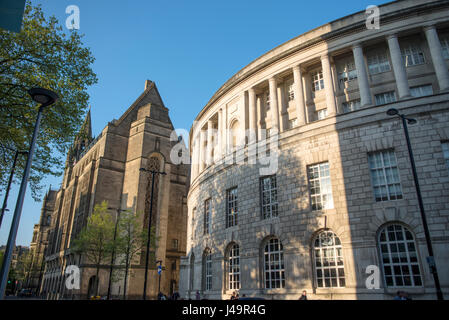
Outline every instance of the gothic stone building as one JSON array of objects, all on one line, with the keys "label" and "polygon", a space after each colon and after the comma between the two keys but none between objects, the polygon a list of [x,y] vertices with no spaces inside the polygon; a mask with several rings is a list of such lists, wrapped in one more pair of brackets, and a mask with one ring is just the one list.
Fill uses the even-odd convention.
[{"label": "gothic stone building", "polygon": [[[436,286],[427,259],[429,255],[402,124],[399,117],[387,116],[386,111],[392,108],[418,121],[409,129],[436,265],[443,294],[449,294],[449,2],[437,0],[401,0],[380,6],[380,27],[367,23],[367,13],[362,11],[324,25],[297,37],[269,51],[242,69],[219,89],[199,114],[191,130],[190,143],[193,161],[188,203],[189,212],[187,254],[181,261],[181,296],[194,297],[197,290],[206,298],[228,298],[235,289],[242,294],[278,299],[297,299],[304,289],[312,299],[392,299],[397,290],[405,290],[416,299],[436,299]],[[270,170],[259,148],[268,135],[273,151],[274,170]]]},{"label": "gothic stone building", "polygon": [[[110,213],[115,218],[118,210],[129,210],[142,213],[142,228],[147,231],[151,185],[151,174],[138,170],[142,168],[163,170],[166,174],[155,179],[152,225],[156,226],[157,246],[155,258],[162,261],[161,291],[168,294],[178,290],[180,256],[185,256],[186,240],[187,206],[186,199],[189,182],[189,165],[177,164],[171,162],[170,153],[177,140],[173,141],[173,126],[154,82],[146,81],[144,91],[120,118],[109,123],[95,139],[92,139],[90,111],[68,155],[62,184],[55,194],[46,254],[45,272],[43,278],[41,291],[51,299],[64,297],[85,298],[95,293],[95,270],[83,256],[78,256],[71,251],[71,244],[85,225],[96,204],[107,201]],[[143,293],[145,257],[145,252],[132,264],[132,272],[128,278],[127,299],[141,299]],[[65,285],[65,270],[68,265],[80,266],[81,286],[79,290],[68,290]],[[150,264],[148,275],[147,296],[152,299],[157,295],[158,285],[157,267],[154,260]],[[109,264],[102,266],[99,275],[99,294],[105,296],[108,290]],[[124,279],[112,284],[112,296],[122,296]],[[42,221],[47,222],[46,217],[41,217]]]}]

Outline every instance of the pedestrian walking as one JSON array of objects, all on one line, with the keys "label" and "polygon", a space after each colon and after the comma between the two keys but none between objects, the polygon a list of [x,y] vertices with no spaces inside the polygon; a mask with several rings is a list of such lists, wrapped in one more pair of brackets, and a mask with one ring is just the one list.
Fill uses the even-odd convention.
[{"label": "pedestrian walking", "polygon": [[303,290],[302,294],[299,298],[298,300],[308,300],[307,298],[307,294],[306,290]]}]

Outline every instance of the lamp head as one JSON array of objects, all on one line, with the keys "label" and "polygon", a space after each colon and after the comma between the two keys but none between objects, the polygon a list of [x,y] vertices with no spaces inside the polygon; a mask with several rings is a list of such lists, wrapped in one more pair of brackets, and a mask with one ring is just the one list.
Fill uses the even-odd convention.
[{"label": "lamp head", "polygon": [[42,88],[33,88],[29,90],[28,89],[28,93],[34,101],[38,103],[42,106],[46,106],[50,105],[54,103],[59,99],[58,95],[54,92],[50,90]]},{"label": "lamp head", "polygon": [[399,111],[397,109],[393,108],[389,109],[386,113],[387,113],[387,115],[391,116],[395,116],[399,114]]}]

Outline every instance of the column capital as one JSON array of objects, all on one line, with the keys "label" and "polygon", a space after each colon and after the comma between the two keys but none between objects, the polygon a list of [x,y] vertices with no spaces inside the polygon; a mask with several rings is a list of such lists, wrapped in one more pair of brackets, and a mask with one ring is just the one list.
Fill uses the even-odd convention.
[{"label": "column capital", "polygon": [[364,49],[363,48],[363,46],[361,42],[359,42],[352,45],[352,50],[354,50],[358,48]]},{"label": "column capital", "polygon": [[386,35],[387,42],[388,41],[392,39],[396,39],[398,38],[398,34],[397,33],[394,33]]},{"label": "column capital", "polygon": [[423,26],[423,29],[425,32],[433,30],[436,30],[436,25],[434,24],[431,24]]}]

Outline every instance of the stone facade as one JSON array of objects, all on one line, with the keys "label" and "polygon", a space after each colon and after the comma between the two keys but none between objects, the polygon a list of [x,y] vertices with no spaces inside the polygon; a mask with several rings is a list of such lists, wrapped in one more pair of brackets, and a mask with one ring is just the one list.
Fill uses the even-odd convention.
[{"label": "stone facade", "polygon": [[[436,299],[435,283],[427,259],[428,253],[406,141],[400,117],[387,116],[386,111],[392,108],[418,121],[408,127],[442,292],[449,295],[449,103],[449,5],[447,1],[427,1],[402,0],[380,6],[380,29],[367,29],[365,12],[357,13],[312,30],[270,51],[245,67],[221,87],[196,118],[190,133],[190,148],[193,161],[188,203],[187,255],[181,259],[180,296],[194,298],[197,291],[210,300],[228,298],[232,292],[271,299],[298,299],[303,289],[311,299],[392,299],[397,290],[404,290],[417,299]],[[260,174],[265,167],[255,151],[265,140],[267,130],[275,138],[277,151],[273,155],[277,162],[266,195],[267,174]]]},{"label": "stone facade", "polygon": [[[152,225],[156,226],[157,246],[155,258],[162,261],[161,291],[168,294],[178,290],[179,274],[179,257],[185,255],[186,241],[187,204],[186,199],[189,183],[189,166],[185,164],[177,164],[171,161],[171,151],[178,142],[177,136],[172,134],[174,128],[154,82],[146,81],[145,90],[123,115],[120,119],[109,122],[99,136],[93,139],[91,134],[90,111],[67,157],[66,167],[61,188],[56,193],[49,236],[49,245],[46,255],[46,266],[41,291],[51,299],[58,298],[86,298],[94,293],[95,268],[86,260],[71,252],[71,244],[85,225],[96,204],[107,200],[111,215],[115,218],[120,210],[130,210],[143,214],[142,226],[146,231],[149,211],[147,203],[150,199],[150,174],[138,170],[149,167],[150,159],[159,163],[160,170],[166,172],[165,176],[160,176],[155,193]],[[143,291],[145,259],[138,259],[132,263],[130,276],[128,280],[127,299],[142,299]],[[81,290],[67,290],[64,285],[66,276],[64,272],[68,265],[76,265],[80,267],[81,275]],[[155,260],[150,265],[148,275],[147,298],[156,298],[158,287],[158,278]],[[99,279],[99,294],[103,296],[107,295],[110,265],[105,265],[100,268]],[[124,280],[112,284],[111,293],[113,297],[122,297]]]}]

